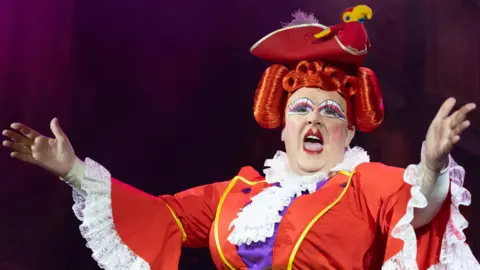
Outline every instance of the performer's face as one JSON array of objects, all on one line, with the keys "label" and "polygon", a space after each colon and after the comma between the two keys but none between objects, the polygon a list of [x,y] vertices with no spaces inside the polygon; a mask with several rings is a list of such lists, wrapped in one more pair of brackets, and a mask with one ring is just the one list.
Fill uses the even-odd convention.
[{"label": "performer's face", "polygon": [[329,170],[343,160],[345,148],[349,145],[354,135],[354,129],[348,129],[347,110],[346,102],[340,94],[335,91],[326,91],[316,88],[309,88],[305,87],[296,91],[289,99],[287,103],[286,114],[286,124],[282,132],[282,139],[285,144],[290,166],[297,174],[309,174]]}]

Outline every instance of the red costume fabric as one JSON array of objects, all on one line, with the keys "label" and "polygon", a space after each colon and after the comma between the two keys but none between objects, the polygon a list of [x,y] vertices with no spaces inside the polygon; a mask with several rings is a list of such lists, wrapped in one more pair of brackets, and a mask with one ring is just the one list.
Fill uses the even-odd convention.
[{"label": "red costume fabric", "polygon": [[[448,265],[455,265],[455,260],[461,259],[470,267],[461,269],[479,269],[478,264],[465,243],[462,228],[457,226],[460,219],[451,218],[459,215],[458,204],[467,202],[460,199],[468,197],[468,191],[458,185],[462,180],[455,178],[462,169],[454,164],[451,171],[452,183],[451,190],[455,193],[446,200],[440,212],[430,224],[414,232],[409,223],[412,217],[407,216],[412,211],[416,200],[422,200],[414,190],[414,186],[409,184],[412,174],[404,169],[369,162],[360,164],[352,172],[342,171],[334,175],[320,191],[297,198],[290,207],[280,223],[275,243],[272,269],[460,269]],[[176,194],[157,197],[151,196],[110,177],[106,170],[87,158],[86,181],[93,183],[104,183],[112,191],[103,194],[111,199],[112,228],[104,225],[84,235],[91,242],[95,242],[95,235],[100,236],[102,230],[116,230],[121,244],[128,248],[134,258],[132,265],[144,265],[136,269],[177,269],[182,247],[209,247],[214,261],[218,269],[247,269],[236,251],[235,245],[228,242],[229,225],[243,206],[254,196],[268,186],[263,177],[251,167],[244,167],[232,180],[193,188]],[[95,191],[86,183],[87,198],[95,195]],[[82,216],[88,215],[88,203],[83,202]],[[404,240],[397,234],[406,233]],[[102,266],[102,258],[96,257]],[[106,249],[116,250],[114,246]],[[449,247],[445,243],[455,244]],[[450,255],[463,256],[457,258]]]}]

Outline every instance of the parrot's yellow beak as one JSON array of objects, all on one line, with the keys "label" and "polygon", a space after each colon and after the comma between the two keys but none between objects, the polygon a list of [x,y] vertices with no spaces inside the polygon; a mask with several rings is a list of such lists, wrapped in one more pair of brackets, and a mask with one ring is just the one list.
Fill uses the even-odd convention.
[{"label": "parrot's yellow beak", "polygon": [[352,11],[352,19],[355,21],[363,21],[366,19],[371,20],[373,16],[373,12],[371,8],[366,5],[357,5]]}]

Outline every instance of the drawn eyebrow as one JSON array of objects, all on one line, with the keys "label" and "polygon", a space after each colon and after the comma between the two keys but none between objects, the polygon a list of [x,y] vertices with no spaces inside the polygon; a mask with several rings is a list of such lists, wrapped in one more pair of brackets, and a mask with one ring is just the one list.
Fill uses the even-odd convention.
[{"label": "drawn eyebrow", "polygon": [[290,103],[290,106],[303,102],[308,103],[306,104],[313,105],[314,107],[314,102],[310,99],[305,97],[300,97],[302,98],[299,98]]},{"label": "drawn eyebrow", "polygon": [[319,106],[320,107],[322,107],[328,104],[331,104],[338,107],[343,113],[345,113],[343,109],[340,105],[339,103],[334,100],[330,99],[328,99],[323,101],[322,101]]}]

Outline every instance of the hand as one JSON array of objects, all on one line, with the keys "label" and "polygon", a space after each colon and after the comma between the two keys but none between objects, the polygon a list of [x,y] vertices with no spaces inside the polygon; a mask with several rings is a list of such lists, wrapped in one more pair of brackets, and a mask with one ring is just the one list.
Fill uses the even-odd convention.
[{"label": "hand", "polygon": [[470,126],[470,121],[465,120],[468,113],[474,110],[476,106],[473,102],[465,105],[454,113],[450,114],[456,102],[455,98],[449,98],[443,103],[431,124],[427,132],[425,143],[425,161],[428,168],[434,171],[439,172],[447,166],[448,166],[448,157],[455,144],[460,140],[460,136],[463,131]]},{"label": "hand", "polygon": [[14,123],[10,125],[13,130],[5,130],[1,133],[10,139],[3,141],[3,146],[10,148],[12,157],[29,163],[37,165],[51,172],[57,176],[62,177],[66,176],[72,168],[76,160],[76,156],[72,146],[67,137],[60,127],[56,118],[51,121],[50,126],[55,138],[50,138],[42,135],[36,131],[20,123]]}]

